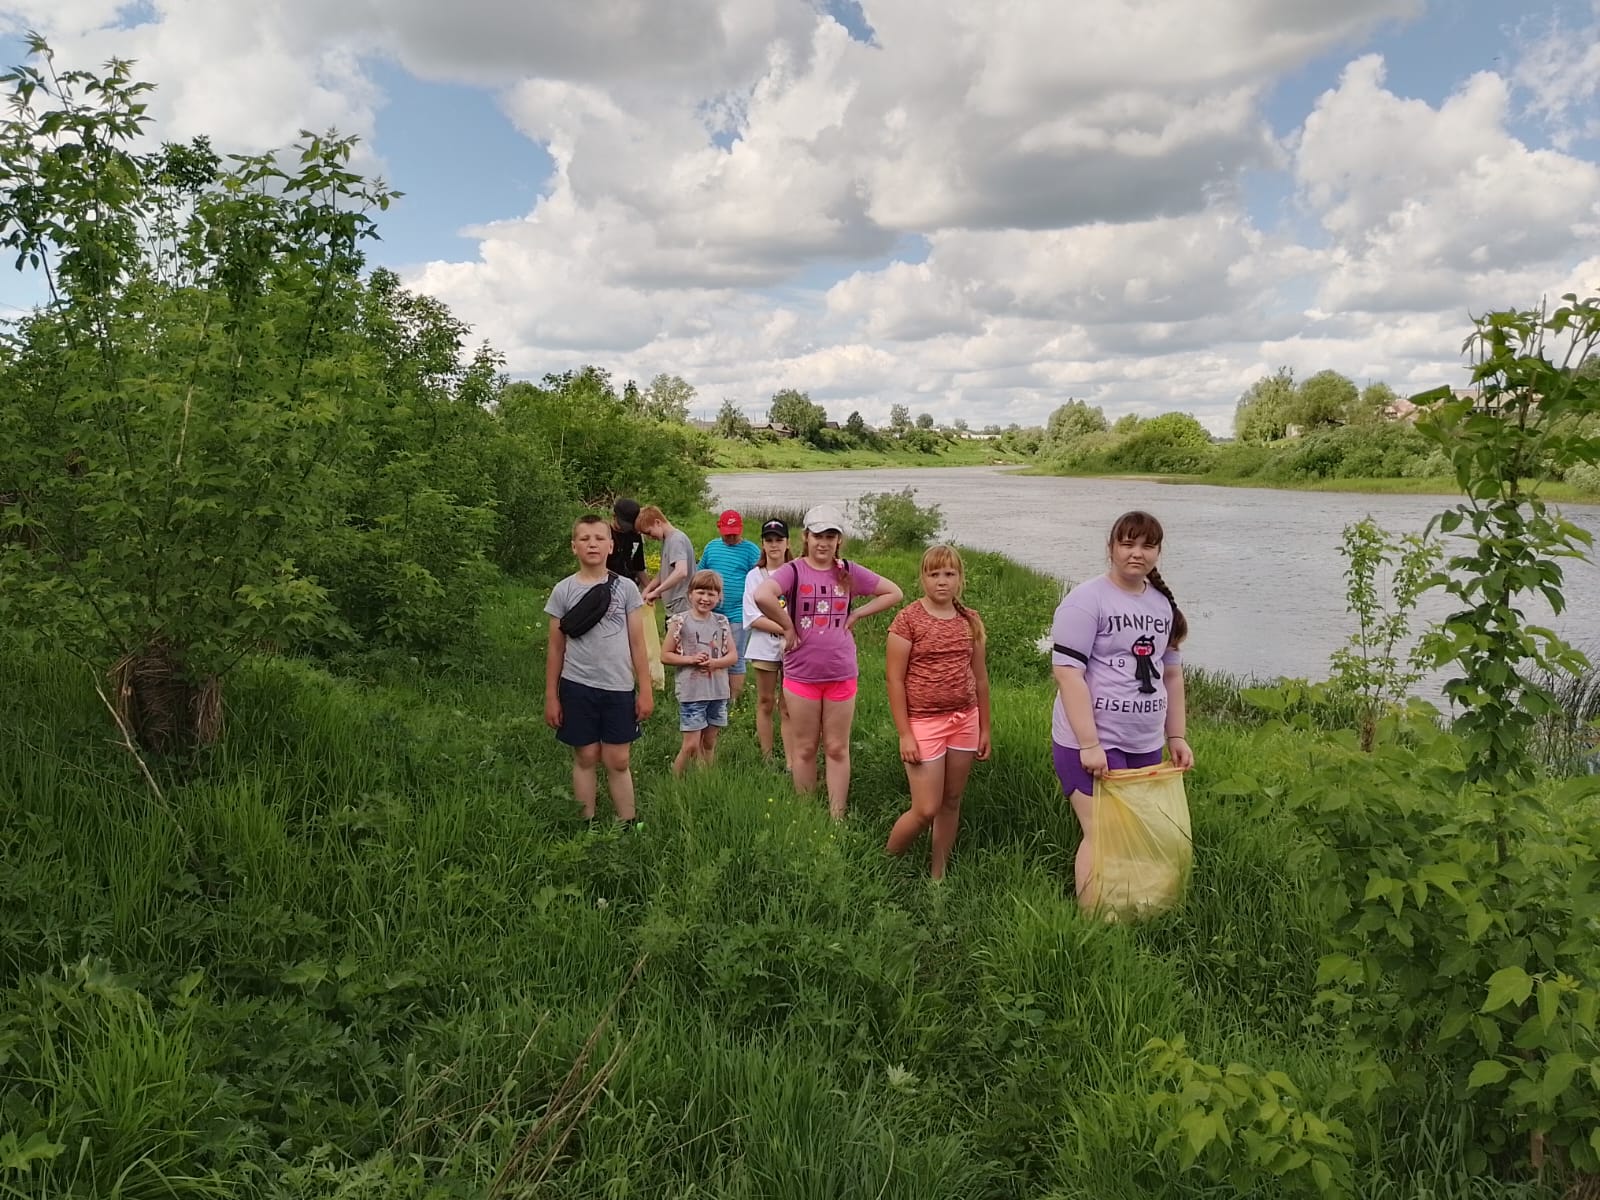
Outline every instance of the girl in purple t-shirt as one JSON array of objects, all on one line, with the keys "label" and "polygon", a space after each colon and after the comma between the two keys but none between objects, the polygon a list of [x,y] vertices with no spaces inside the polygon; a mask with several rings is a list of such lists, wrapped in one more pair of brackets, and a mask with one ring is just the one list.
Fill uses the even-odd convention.
[{"label": "girl in purple t-shirt", "polygon": [[1164,743],[1177,767],[1192,768],[1195,758],[1186,740],[1185,697],[1179,647],[1187,633],[1187,622],[1157,568],[1164,535],[1157,518],[1136,510],[1117,518],[1108,540],[1109,572],[1075,586],[1057,607],[1052,628],[1052,667],[1058,690],[1052,722],[1054,760],[1059,779],[1084,832],[1076,859],[1076,888],[1079,896],[1090,894],[1093,828],[1091,798],[1095,778],[1106,770],[1159,764]]},{"label": "girl in purple t-shirt", "polygon": [[[855,705],[858,669],[852,626],[859,620],[897,606],[903,597],[899,586],[856,563],[840,560],[843,520],[831,505],[818,505],[806,512],[803,525],[804,556],[780,567],[756,588],[755,602],[761,614],[782,628],[784,641],[783,686],[789,707],[793,757],[792,773],[795,790],[805,794],[817,786],[816,754],[820,743],[823,749],[830,814],[837,820],[845,815],[850,775],[850,737]],[[859,608],[850,608],[853,597],[869,597]]]}]

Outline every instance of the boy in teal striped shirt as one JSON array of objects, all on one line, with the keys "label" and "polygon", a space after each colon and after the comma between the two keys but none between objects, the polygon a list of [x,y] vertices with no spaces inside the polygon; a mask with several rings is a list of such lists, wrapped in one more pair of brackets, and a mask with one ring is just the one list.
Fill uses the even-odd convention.
[{"label": "boy in teal striped shirt", "polygon": [[716,572],[723,581],[722,599],[714,610],[728,619],[739,656],[737,663],[729,669],[730,702],[737,702],[743,689],[746,668],[745,655],[747,632],[743,625],[743,598],[745,578],[761,559],[760,547],[742,538],[743,518],[737,510],[728,509],[721,514],[717,523],[720,539],[708,543],[700,556],[697,568]]}]

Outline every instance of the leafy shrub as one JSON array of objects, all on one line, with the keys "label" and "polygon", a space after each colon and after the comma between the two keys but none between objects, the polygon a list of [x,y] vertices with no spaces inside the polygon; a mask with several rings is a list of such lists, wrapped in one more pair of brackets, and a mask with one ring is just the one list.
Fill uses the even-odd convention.
[{"label": "leafy shrub", "polygon": [[1600,495],[1600,466],[1587,463],[1578,463],[1567,468],[1562,477],[1566,483],[1586,493]]},{"label": "leafy shrub", "polygon": [[1204,469],[1213,451],[1209,436],[1197,420],[1189,414],[1174,412],[1139,422],[1130,433],[1105,452],[1103,462],[1111,470],[1159,473],[1192,473]]},{"label": "leafy shrub", "polygon": [[1220,479],[1241,479],[1250,478],[1262,473],[1273,460],[1275,455],[1274,450],[1265,445],[1243,442],[1235,442],[1217,446],[1207,469],[1208,474]]},{"label": "leafy shrub", "polygon": [[1304,1107],[1300,1091],[1285,1073],[1233,1062],[1223,1067],[1195,1060],[1188,1052],[1183,1036],[1171,1040],[1152,1039],[1143,1050],[1148,1073],[1171,1087],[1151,1093],[1147,1102],[1164,1124],[1156,1149],[1174,1152],[1181,1170],[1200,1169],[1214,1182],[1225,1181],[1241,1196],[1270,1180],[1281,1180],[1307,1192],[1333,1198],[1351,1194],[1353,1138],[1347,1125],[1326,1111]]},{"label": "leafy shrub", "polygon": [[923,506],[916,503],[916,490],[909,486],[899,491],[863,494],[856,503],[858,522],[865,537],[874,544],[886,548],[919,548],[927,545],[938,536],[945,522],[937,504]]}]

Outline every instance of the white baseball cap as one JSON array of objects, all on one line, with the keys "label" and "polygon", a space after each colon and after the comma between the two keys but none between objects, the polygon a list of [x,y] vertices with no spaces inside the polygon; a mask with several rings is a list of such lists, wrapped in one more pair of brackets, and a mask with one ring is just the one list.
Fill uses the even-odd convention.
[{"label": "white baseball cap", "polygon": [[811,533],[836,532],[843,533],[845,526],[843,518],[838,509],[830,504],[820,504],[812,507],[805,514],[803,521],[803,528]]}]

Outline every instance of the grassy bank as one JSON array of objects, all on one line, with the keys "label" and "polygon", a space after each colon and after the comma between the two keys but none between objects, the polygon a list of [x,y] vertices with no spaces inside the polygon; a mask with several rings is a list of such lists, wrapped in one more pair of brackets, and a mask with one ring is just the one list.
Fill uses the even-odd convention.
[{"label": "grassy bank", "polygon": [[[1165,474],[1127,473],[1109,475],[1103,472],[1054,469],[1034,464],[1019,473],[1084,478],[1130,478],[1175,485],[1201,484],[1210,486],[1311,492],[1459,496],[1460,489],[1455,480],[1449,477],[1415,478],[1354,477],[1288,480],[1220,477],[1204,474]],[[1600,496],[1558,480],[1550,480],[1538,485],[1541,496],[1554,502],[1600,504]]]},{"label": "grassy bank", "polygon": [[[1185,910],[1139,928],[1086,921],[1070,900],[1076,828],[1049,766],[1049,674],[1034,648],[1059,586],[996,556],[973,554],[969,595],[993,632],[995,758],[975,773],[949,882],[930,886],[923,853],[891,863],[880,845],[906,794],[882,687],[883,619],[864,627],[852,818],[841,827],[759,765],[749,705],[737,713],[715,772],[675,783],[665,771],[678,739],[669,695],[634,752],[644,830],[585,836],[573,817],[564,755],[540,720],[544,587],[505,583],[485,616],[480,643],[448,670],[374,657],[344,663],[342,674],[283,658],[248,662],[230,685],[227,741],[183,771],[163,770],[157,801],[112,744],[89,677],[66,657],[0,654],[0,956],[9,985],[0,1024],[0,1085],[15,1142],[64,1147],[55,1161],[0,1175],[13,1195],[329,1197],[551,1196],[616,1197],[1140,1198],[1232,1195],[1158,1151],[1140,1050],[1148,1038],[1183,1035],[1197,1058],[1285,1069],[1315,1105],[1348,1071],[1312,1005],[1319,930],[1290,848],[1295,830],[1220,785],[1242,772],[1287,772],[1295,734],[1242,722],[1232,689],[1196,682],[1195,881]],[[1444,1103],[1433,1113],[1373,1115],[1355,1131],[1362,1197],[1534,1196],[1457,1175],[1468,1130]],[[864,553],[865,562],[912,586],[915,555]]]},{"label": "grassy bank", "polygon": [[736,439],[714,438],[713,469],[723,471],[748,470],[841,470],[892,467],[928,467],[984,465],[1022,461],[999,454],[991,443],[974,440],[956,440],[932,454],[890,447],[880,450],[861,448],[832,451],[819,450],[795,439],[753,443]]}]

